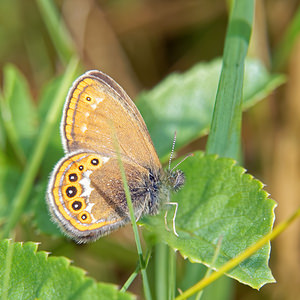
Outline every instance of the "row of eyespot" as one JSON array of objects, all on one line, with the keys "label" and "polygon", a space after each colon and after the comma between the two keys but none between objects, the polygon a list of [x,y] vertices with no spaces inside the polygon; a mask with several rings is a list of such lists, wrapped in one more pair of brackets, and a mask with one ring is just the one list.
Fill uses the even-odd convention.
[{"label": "row of eyespot", "polygon": [[[67,177],[68,181],[73,184],[72,185],[68,185],[64,187],[64,194],[72,201],[68,201],[68,205],[67,206],[70,212],[76,215],[77,213],[77,217],[81,222],[86,223],[90,223],[91,221],[91,217],[89,213],[83,210],[87,207],[86,206],[85,199],[80,197],[73,199],[76,195],[81,194],[82,190],[81,185],[78,183],[79,179],[78,173],[72,171],[71,173],[67,175]],[[93,158],[90,160],[90,164],[95,167],[99,165],[99,163],[100,163],[98,158]],[[78,170],[82,172],[84,171],[84,164],[83,166],[82,164],[78,166]]]},{"label": "row of eyespot", "polygon": [[[69,198],[73,198],[74,197],[78,194],[80,195],[82,191],[82,188],[78,181],[79,181],[79,174],[71,169],[71,173],[66,176],[67,177],[67,181],[71,184],[66,185],[63,189],[64,195],[65,195]],[[90,160],[90,164],[94,167],[98,166],[100,163],[99,159],[97,158],[93,158]],[[84,167],[82,164],[78,166],[78,170],[82,172],[83,172],[84,168]]]},{"label": "row of eyespot", "polygon": [[75,199],[72,201],[68,202],[68,208],[71,213],[75,214],[80,221],[84,223],[89,223],[91,222],[91,218],[89,213],[83,210],[86,208],[86,204],[84,198],[81,198],[79,197]]}]

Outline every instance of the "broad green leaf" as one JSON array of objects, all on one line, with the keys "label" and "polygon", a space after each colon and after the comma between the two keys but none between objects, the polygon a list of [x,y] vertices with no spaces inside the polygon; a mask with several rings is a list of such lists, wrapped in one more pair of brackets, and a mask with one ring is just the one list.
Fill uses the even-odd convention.
[{"label": "broad green leaf", "polygon": [[118,299],[135,299],[130,293],[122,293],[118,291],[116,286],[110,284],[100,283],[96,283],[93,279],[86,276],[85,271],[76,267],[70,266],[70,261],[63,257],[48,257],[48,253],[41,251],[37,251],[37,244],[30,242],[24,244],[20,243],[13,243],[7,240],[0,241],[0,263],[1,267],[0,278],[0,293],[4,299],[62,299]]},{"label": "broad green leaf", "polygon": [[31,148],[38,129],[38,123],[37,112],[30,93],[28,85],[24,77],[14,65],[6,65],[4,69],[4,76],[3,95],[7,110],[5,114],[4,122],[11,122],[10,130],[6,135],[16,135],[15,141],[18,145],[14,148],[18,149],[20,146],[24,152],[28,153]]},{"label": "broad green leaf", "polygon": [[[202,153],[198,153],[193,157],[187,159],[181,166],[186,176],[186,183],[182,190],[172,196],[171,200],[178,202],[178,211],[176,219],[176,227],[179,237],[175,236],[174,232],[165,230],[164,217],[160,215],[153,217],[145,217],[142,221],[147,228],[158,235],[174,249],[178,249],[183,256],[188,258],[193,262],[198,262],[217,269],[253,244],[260,238],[271,231],[274,219],[274,212],[275,202],[268,198],[268,194],[262,190],[263,184],[245,172],[243,168],[235,165],[234,160],[226,158],[218,158],[212,155],[206,156]],[[270,245],[266,245],[255,254],[227,274],[231,277],[254,288],[259,288],[266,283],[275,281],[268,266]],[[221,239],[221,246],[219,254],[214,263],[213,259],[219,239]],[[169,227],[172,225],[173,209],[168,209]]]},{"label": "broad green leaf", "polygon": [[[202,135],[207,134],[210,126],[221,67],[221,60],[217,59],[208,63],[200,63],[195,66],[183,74],[174,73],[170,75],[159,84],[151,90],[140,94],[137,99],[137,105],[148,127],[156,149],[160,157],[165,157],[170,151],[175,130],[177,134],[176,147],[179,148]],[[245,74],[243,98],[243,102],[244,109],[252,106],[258,101],[265,97],[278,86],[285,81],[283,75],[271,75],[258,60],[251,59],[247,59],[245,66]]]}]

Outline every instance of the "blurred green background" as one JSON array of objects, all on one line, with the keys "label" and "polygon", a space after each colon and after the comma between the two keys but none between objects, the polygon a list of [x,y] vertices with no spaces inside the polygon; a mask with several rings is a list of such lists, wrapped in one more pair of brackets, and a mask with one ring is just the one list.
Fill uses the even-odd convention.
[{"label": "blurred green background", "polygon": [[[54,1],[70,34],[73,45],[72,50],[78,53],[84,70],[98,69],[107,73],[120,83],[133,99],[142,90],[151,88],[171,72],[187,70],[200,61],[209,61],[222,54],[228,16],[228,8],[226,0],[65,0]],[[267,99],[249,110],[243,117],[243,139],[244,165],[249,172],[267,185],[267,190],[279,205],[276,211],[276,222],[286,219],[299,206],[300,178],[299,126],[300,106],[300,44],[297,23],[294,32],[294,38],[284,43],[293,21],[299,12],[299,1],[291,0],[257,0],[254,27],[248,56],[259,58],[270,70],[287,74],[287,83],[277,90]],[[56,76],[62,74],[65,67],[59,58],[51,39],[38,5],[40,1],[26,0],[0,0],[0,78],[2,82],[3,68],[8,62],[16,65],[29,83],[32,96],[37,101],[44,85]],[[75,265],[82,267],[92,276],[98,280],[123,284],[135,267],[137,257],[131,228],[129,226],[91,245],[80,245],[32,232],[32,228],[20,227],[15,240],[20,241],[34,240],[43,242],[39,249],[50,251],[55,255],[64,255],[72,259]],[[300,227],[298,221],[272,243],[272,249],[270,265],[277,283],[263,287],[260,292],[233,281],[233,289],[221,299],[297,299],[300,294]],[[207,139],[203,138],[192,143],[184,152],[203,148]],[[130,290],[140,295],[141,280],[137,279]],[[177,274],[180,281],[180,268],[183,262],[179,258]]]}]

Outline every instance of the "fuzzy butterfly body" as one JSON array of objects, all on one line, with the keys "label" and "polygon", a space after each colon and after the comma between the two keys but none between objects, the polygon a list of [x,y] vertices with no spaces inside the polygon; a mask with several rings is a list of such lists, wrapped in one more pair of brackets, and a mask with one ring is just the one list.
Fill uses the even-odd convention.
[{"label": "fuzzy butterfly body", "polygon": [[[146,214],[156,214],[161,204],[167,201],[169,190],[176,190],[184,184],[184,174],[178,170],[174,172],[163,170],[144,121],[134,103],[120,86],[106,74],[96,70],[86,72],[75,81],[67,96],[61,123],[61,131],[62,141],[66,155],[56,165],[50,179],[47,194],[47,202],[54,221],[58,224],[65,233],[79,243],[83,243],[95,240],[130,222],[130,218],[122,180],[118,159],[120,155],[131,195],[136,220]],[[117,142],[120,147],[115,147]]]}]

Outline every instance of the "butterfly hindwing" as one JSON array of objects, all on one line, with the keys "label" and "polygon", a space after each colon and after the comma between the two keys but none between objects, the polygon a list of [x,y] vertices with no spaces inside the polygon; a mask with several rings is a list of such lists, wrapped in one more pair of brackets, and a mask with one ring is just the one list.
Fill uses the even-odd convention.
[{"label": "butterfly hindwing", "polygon": [[[84,242],[86,238],[87,240],[95,239],[112,231],[124,225],[130,221],[123,184],[117,158],[113,157],[103,156],[97,153],[87,152],[74,152],[59,161],[53,172],[53,175],[48,188],[48,204],[56,222],[63,225],[64,231],[79,242]],[[140,166],[128,160],[123,162],[129,188],[131,192],[134,206],[135,216],[138,219],[145,210],[144,206],[147,202],[148,192],[147,182],[149,181],[148,175],[148,171]]]}]

